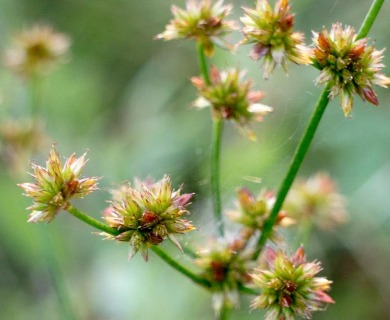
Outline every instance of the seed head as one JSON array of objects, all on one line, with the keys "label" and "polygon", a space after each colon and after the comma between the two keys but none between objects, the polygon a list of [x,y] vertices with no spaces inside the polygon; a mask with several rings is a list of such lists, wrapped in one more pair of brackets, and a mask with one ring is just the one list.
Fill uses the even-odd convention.
[{"label": "seed head", "polygon": [[234,249],[235,245],[233,244],[229,244],[221,241],[210,241],[205,248],[202,249],[197,252],[198,256],[195,260],[195,264],[201,268],[203,277],[213,284],[213,307],[217,315],[225,304],[230,307],[237,307],[239,303],[238,285],[247,283],[250,279],[249,275],[250,261],[250,254],[245,254],[242,252],[238,252]]},{"label": "seed head", "polygon": [[255,270],[252,276],[254,286],[262,290],[261,295],[255,298],[252,302],[252,308],[267,309],[265,320],[293,320],[297,317],[301,317],[305,319],[311,319],[311,315],[313,311],[323,310],[327,304],[334,303],[333,299],[324,292],[329,291],[331,282],[325,278],[314,276],[322,270],[320,262],[306,262],[303,247],[300,247],[292,257],[289,257],[280,250],[276,252],[271,248],[267,248],[267,259],[268,269]]},{"label": "seed head", "polygon": [[313,57],[313,64],[321,70],[320,76],[316,79],[316,84],[331,83],[330,100],[340,95],[340,103],[346,117],[351,115],[353,104],[353,95],[358,94],[363,100],[375,105],[379,104],[376,94],[372,88],[374,84],[386,88],[390,83],[390,79],[379,71],[385,66],[381,62],[383,58],[384,49],[379,51],[375,50],[373,46],[367,44],[368,38],[358,39],[355,31],[352,27],[348,26],[343,27],[341,23],[334,23],[329,33],[326,29],[319,33],[313,32],[313,40],[315,47]]},{"label": "seed head", "polygon": [[63,62],[70,45],[70,40],[63,34],[55,32],[51,27],[43,25],[35,25],[30,29],[22,32],[14,38],[14,46],[6,52],[5,61],[6,65],[16,72],[26,77],[30,77],[36,74],[39,74],[47,72],[58,62]]},{"label": "seed head", "polygon": [[246,72],[235,69],[230,69],[226,71],[220,71],[215,67],[211,67],[210,78],[211,84],[206,84],[202,77],[195,77],[191,79],[194,86],[198,89],[199,97],[192,105],[199,108],[211,107],[213,116],[217,118],[221,118],[233,121],[240,132],[252,140],[256,139],[255,135],[249,127],[249,122],[253,120],[258,121],[262,121],[264,116],[273,110],[271,107],[258,103],[265,95],[260,91],[250,91],[252,86],[252,81],[244,79]]},{"label": "seed head", "polygon": [[156,39],[161,39],[168,40],[186,38],[193,39],[201,43],[207,56],[212,56],[214,52],[214,44],[218,45],[224,48],[231,49],[233,48],[225,39],[225,35],[237,29],[237,24],[233,21],[226,20],[232,9],[232,5],[223,5],[223,0],[219,0],[213,4],[211,0],[187,0],[186,9],[182,9],[173,5],[171,10],[174,17],[166,27],[165,31],[158,35]]},{"label": "seed head", "polygon": [[169,176],[164,176],[161,180],[155,183],[151,180],[142,181],[136,180],[133,187],[129,184],[125,184],[118,189],[113,191],[113,198],[109,207],[105,210],[103,219],[112,227],[124,231],[117,236],[113,236],[103,233],[103,235],[110,239],[129,242],[131,248],[129,259],[131,258],[140,250],[145,260],[148,260],[148,246],[153,245],[158,245],[167,237],[180,249],[182,249],[174,234],[181,234],[186,233],[195,229],[191,222],[181,218],[183,214],[189,214],[186,208],[193,194],[180,194],[180,190],[173,191]]},{"label": "seed head", "polygon": [[264,78],[268,78],[275,67],[281,65],[287,72],[287,59],[298,64],[310,64],[310,51],[304,44],[304,35],[299,32],[293,32],[294,15],[290,13],[290,6],[288,0],[280,0],[276,3],[274,11],[267,0],[258,0],[255,9],[247,8],[243,8],[246,15],[240,19],[244,25],[243,31],[244,39],[240,44],[246,44],[250,43],[255,45],[250,53],[251,59],[258,60],[264,58]]},{"label": "seed head", "polygon": [[[247,188],[242,188],[238,190],[238,201],[236,210],[228,212],[228,217],[233,221],[241,224],[244,226],[254,230],[262,230],[265,222],[268,218],[271,210],[276,200],[274,192],[263,190],[262,189],[256,198]],[[286,226],[294,222],[283,212],[279,212],[277,222],[278,225]]]},{"label": "seed head", "polygon": [[338,193],[337,186],[328,174],[321,172],[305,180],[303,179],[297,179],[293,186],[290,190],[284,207],[291,217],[300,222],[304,223],[308,220],[313,223],[318,227],[325,230],[332,230],[338,225],[346,222],[348,218],[348,215],[345,209],[346,200],[342,195]]},{"label": "seed head", "polygon": [[0,130],[0,155],[10,169],[16,173],[26,172],[26,164],[31,157],[31,155],[41,150],[46,144],[48,140],[44,132],[44,125],[40,119],[33,120],[29,118],[24,119],[9,119],[1,123]]},{"label": "seed head", "polygon": [[97,189],[97,184],[98,178],[87,178],[79,179],[81,172],[87,161],[85,152],[80,158],[76,158],[74,153],[69,157],[63,166],[56,150],[53,148],[50,152],[48,160],[45,168],[38,165],[32,164],[33,173],[30,175],[35,179],[35,183],[23,183],[18,185],[25,191],[26,196],[33,198],[33,205],[27,208],[33,212],[30,214],[28,222],[50,222],[57,214],[62,209],[66,209],[68,202],[71,198],[81,198]]}]

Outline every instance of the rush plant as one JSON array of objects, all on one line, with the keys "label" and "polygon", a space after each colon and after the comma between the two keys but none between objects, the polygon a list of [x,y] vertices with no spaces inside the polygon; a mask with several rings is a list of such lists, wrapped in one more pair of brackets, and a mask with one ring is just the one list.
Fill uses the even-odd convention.
[{"label": "rush plant", "polygon": [[[272,7],[268,0],[258,0],[254,7],[243,7],[241,23],[230,19],[233,6],[221,0],[188,0],[185,9],[172,5],[173,18],[156,38],[163,40],[190,40],[195,42],[199,61],[200,74],[190,79],[199,94],[193,103],[194,108],[208,108],[213,127],[210,165],[211,195],[213,210],[215,236],[211,239],[183,246],[181,239],[198,227],[189,219],[194,193],[182,193],[182,188],[173,186],[169,176],[165,175],[158,181],[147,179],[125,184],[111,191],[112,197],[104,211],[103,221],[98,221],[81,211],[72,203],[72,199],[86,197],[97,189],[98,177],[80,177],[87,162],[86,153],[79,158],[71,154],[63,164],[55,147],[50,151],[46,166],[32,165],[32,176],[35,181],[19,185],[33,202],[28,222],[52,222],[61,211],[67,212],[96,229],[106,238],[128,243],[130,248],[129,259],[139,252],[147,262],[150,250],[183,275],[211,293],[216,319],[227,319],[234,308],[252,308],[254,313],[264,309],[264,320],[311,319],[313,312],[324,310],[334,302],[329,293],[332,281],[318,275],[322,270],[320,261],[307,260],[303,246],[287,244],[280,230],[296,223],[307,234],[312,226],[329,229],[346,220],[345,199],[338,193],[336,185],[326,173],[320,173],[293,184],[329,102],[338,96],[345,116],[351,117],[354,95],[374,105],[380,104],[373,86],[388,87],[390,79],[382,73],[383,50],[377,50],[366,36],[374,22],[384,0],[374,0],[359,31],[338,22],[334,23],[329,31],[324,28],[313,32],[313,44],[306,44],[304,33],[295,30],[294,17],[289,0],[280,0]],[[221,197],[221,159],[222,134],[226,122],[232,122],[243,138],[255,140],[256,136],[251,129],[255,122],[266,121],[271,112],[280,106],[268,105],[263,91],[253,90],[254,80],[247,79],[245,71],[235,66],[221,70],[211,64],[216,45],[227,50],[239,50],[241,45],[252,45],[251,58],[262,63],[265,78],[272,82],[272,74],[277,67],[287,70],[290,63],[318,69],[319,73],[315,83],[324,87],[314,107],[311,117],[278,190],[274,191],[266,188],[253,192],[244,187],[238,188],[236,207],[224,212]],[[69,43],[65,36],[55,36],[52,30],[35,28],[30,35],[27,31],[19,38],[17,50],[10,52],[9,65],[26,78],[31,78],[61,58]],[[161,248],[160,244],[169,239],[194,264],[190,267]],[[243,38],[238,44],[228,43],[229,34],[240,30]],[[253,298],[250,306],[240,305],[240,295],[249,295]],[[235,224],[237,232],[233,237],[226,235],[226,224]],[[308,245],[307,237],[300,240]]]}]

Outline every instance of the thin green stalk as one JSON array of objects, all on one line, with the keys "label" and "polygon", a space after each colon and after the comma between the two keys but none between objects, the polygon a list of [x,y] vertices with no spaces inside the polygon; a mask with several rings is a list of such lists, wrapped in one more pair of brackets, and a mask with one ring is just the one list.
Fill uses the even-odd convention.
[{"label": "thin green stalk", "polygon": [[251,288],[246,287],[241,284],[239,284],[238,288],[240,292],[245,293],[243,294],[256,295],[260,295],[260,292],[258,290]]},{"label": "thin green stalk", "polygon": [[211,283],[205,279],[195,274],[191,271],[178,262],[165,252],[161,247],[157,246],[153,246],[152,245],[151,250],[156,254],[168,264],[175,269],[192,280],[192,281],[201,286],[207,288],[207,289],[211,287]]},{"label": "thin green stalk", "polygon": [[305,157],[324,112],[329,101],[328,97],[330,87],[329,83],[322,92],[317,102],[316,106],[309,123],[297,148],[287,173],[282,183],[277,195],[276,201],[272,209],[269,217],[265,224],[255,252],[253,257],[257,258],[261,252],[264,246],[266,241],[272,233],[273,227],[277,219],[277,216],[282,206],[286,196]]},{"label": "thin green stalk", "polygon": [[[210,282],[203,278],[198,276],[179,263],[165,252],[163,249],[157,246],[152,246],[151,249],[153,251],[161,258],[172,267],[189,278],[196,283],[206,288],[210,288],[211,286]],[[121,233],[121,231],[110,227],[90,217],[71,205],[70,203],[65,209],[74,216],[79,219],[93,227],[100,230],[112,235],[117,235]]]},{"label": "thin green stalk", "polygon": [[229,318],[230,310],[231,312],[231,307],[227,306],[226,303],[222,306],[222,307],[218,316],[218,320],[226,320]]},{"label": "thin green stalk", "polygon": [[212,149],[211,176],[211,183],[213,199],[214,215],[217,224],[217,228],[220,236],[224,236],[224,226],[222,214],[221,198],[220,185],[220,158],[221,144],[223,128],[223,119],[213,119],[213,126]]},{"label": "thin green stalk", "polygon": [[382,5],[384,2],[384,0],[374,0],[362,24],[357,36],[357,39],[360,39],[366,37],[372,26],[380,10]]},{"label": "thin green stalk", "polygon": [[52,279],[60,308],[61,310],[60,314],[62,319],[67,320],[72,320],[77,318],[71,305],[72,305],[69,297],[69,293],[62,276],[62,271],[58,260],[57,251],[55,245],[51,236],[49,232],[48,228],[41,228],[41,232],[39,233],[41,238],[43,254],[48,265],[48,271]]},{"label": "thin green stalk", "polygon": [[42,81],[43,79],[36,74],[33,74],[28,80],[27,87],[28,85],[29,94],[30,106],[29,104],[31,116],[35,119],[39,116],[42,103]]},{"label": "thin green stalk", "polygon": [[204,80],[207,85],[210,85],[211,83],[209,75],[207,62],[206,59],[204,52],[204,48],[202,44],[199,41],[197,44],[198,57],[199,61],[199,68],[200,66],[202,76]]},{"label": "thin green stalk", "polygon": [[[73,320],[77,318],[72,306],[70,297],[64,280],[62,271],[60,267],[60,263],[57,255],[57,251],[47,228],[43,228],[40,233],[43,253],[47,264],[48,271],[53,282],[54,287],[59,306],[61,318],[65,320]],[[36,122],[39,115],[39,110],[41,106],[42,92],[41,84],[42,79],[37,75],[32,75],[26,84],[28,93],[27,102],[28,115]]]},{"label": "thin green stalk", "polygon": [[121,232],[120,230],[113,228],[110,227],[96,220],[85,214],[76,208],[74,207],[69,203],[66,207],[65,210],[77,218],[81,220],[91,226],[102,231],[115,236],[120,234]]},{"label": "thin green stalk", "polygon": [[[213,205],[213,209],[214,215],[216,222],[217,229],[220,236],[224,236],[224,225],[222,215],[221,201],[220,180],[220,163],[221,143],[223,128],[223,119],[213,116],[213,126],[212,147],[211,170],[211,182]],[[203,79],[207,85],[211,84],[208,68],[203,46],[199,41],[197,45],[199,63]]]}]

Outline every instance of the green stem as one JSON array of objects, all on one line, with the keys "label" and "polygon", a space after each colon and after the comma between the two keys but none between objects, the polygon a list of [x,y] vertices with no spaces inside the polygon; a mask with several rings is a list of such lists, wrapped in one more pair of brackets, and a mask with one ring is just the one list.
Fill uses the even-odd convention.
[{"label": "green stem", "polygon": [[59,305],[61,310],[60,314],[62,319],[66,320],[77,319],[75,314],[70,300],[69,293],[62,276],[63,273],[61,269],[60,264],[57,253],[56,246],[49,232],[48,228],[42,228],[40,233],[42,244],[43,253],[46,261],[48,265],[48,270],[53,282],[55,289]]},{"label": "green stem", "polygon": [[384,0],[374,0],[361,26],[356,39],[360,39],[366,37],[374,22],[380,10],[382,5],[384,2]]},{"label": "green stem", "polygon": [[153,246],[152,245],[151,250],[156,254],[169,265],[181,273],[189,278],[194,282],[199,285],[208,289],[209,288],[211,287],[211,283],[205,279],[195,274],[191,271],[178,262],[165,252],[161,247],[157,246]]},{"label": "green stem", "polygon": [[[278,193],[276,201],[271,211],[270,216],[264,225],[263,231],[257,245],[254,255],[257,258],[261,252],[264,246],[266,241],[272,232],[273,227],[276,221],[278,213],[282,206],[286,196],[291,186],[307,152],[329,100],[328,96],[330,88],[329,82],[328,84],[321,94],[309,124],[296,150],[295,154],[285,178],[283,181]],[[384,0],[374,0],[364,20],[357,36],[357,39],[363,38],[367,35],[373,24],[379,12]]]},{"label": "green stem", "polygon": [[112,235],[115,236],[120,234],[121,232],[120,230],[113,228],[110,227],[90,217],[71,205],[69,202],[65,209],[68,212],[77,218],[81,220],[91,226],[102,231]]},{"label": "green stem", "polygon": [[217,224],[217,228],[220,236],[224,236],[224,226],[222,214],[221,200],[220,183],[220,158],[221,144],[223,128],[223,119],[217,118],[213,118],[213,133],[212,142],[211,177],[211,183],[213,200],[214,214],[215,219]]},{"label": "green stem", "polygon": [[[213,210],[218,232],[220,236],[224,236],[224,225],[222,217],[221,199],[220,184],[220,163],[221,143],[223,128],[223,119],[212,115],[213,121],[212,153],[211,164],[211,182],[213,205]],[[206,59],[203,46],[199,41],[197,45],[199,64],[201,71],[205,84],[210,85],[211,83]]]},{"label": "green stem", "polygon": [[225,302],[224,305],[222,307],[218,316],[218,320],[227,320],[229,316],[230,310],[231,312],[231,307],[227,305],[226,304]]},{"label": "green stem", "polygon": [[210,78],[209,76],[208,67],[206,59],[204,52],[204,48],[202,44],[199,42],[198,41],[197,46],[198,56],[200,69],[201,69],[202,76],[206,84],[209,85],[211,84]]},{"label": "green stem", "polygon": [[266,241],[272,233],[273,227],[276,222],[278,214],[282,206],[286,196],[305,157],[324,112],[329,101],[328,95],[329,95],[330,84],[328,84],[321,93],[316,106],[309,123],[297,148],[290,166],[277,195],[276,201],[272,209],[269,217],[265,224],[255,252],[254,257],[257,258],[261,252]]},{"label": "green stem", "polygon": [[245,293],[243,294],[256,295],[260,295],[260,292],[258,290],[251,288],[245,287],[244,285],[240,284],[239,284],[238,288],[240,292]]},{"label": "green stem", "polygon": [[[165,252],[164,250],[157,246],[152,246],[151,249],[153,251],[161,258],[172,267],[189,278],[196,283],[206,288],[210,288],[211,286],[210,282],[203,278],[198,276],[179,263]],[[71,205],[70,203],[65,209],[74,216],[79,219],[93,227],[100,230],[112,235],[115,236],[121,233],[121,231],[110,227],[90,217]]]},{"label": "green stem", "polygon": [[40,75],[34,74],[28,79],[28,88],[30,97],[30,110],[31,116],[36,119],[39,115],[42,103],[42,78],[38,76]]}]

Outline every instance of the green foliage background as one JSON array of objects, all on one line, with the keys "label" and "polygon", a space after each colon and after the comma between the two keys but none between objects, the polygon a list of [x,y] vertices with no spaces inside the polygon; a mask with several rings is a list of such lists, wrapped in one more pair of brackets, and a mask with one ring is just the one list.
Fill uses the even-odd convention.
[{"label": "green foliage background", "polygon": [[[45,112],[46,129],[51,141],[58,143],[57,148],[64,157],[74,152],[79,155],[89,148],[89,161],[85,175],[102,176],[101,190],[78,202],[79,207],[96,218],[100,217],[109,197],[108,189],[123,181],[150,175],[158,180],[165,173],[170,174],[177,188],[184,181],[184,191],[198,193],[192,207],[192,219],[199,229],[192,237],[202,241],[210,235],[212,227],[208,172],[209,166],[211,125],[208,112],[188,109],[195,96],[195,90],[187,80],[198,72],[194,43],[182,41],[164,43],[152,40],[169,21],[171,1],[165,0],[79,0],[1,0],[0,5],[0,51],[8,46],[12,35],[37,22],[49,23],[72,38],[71,61],[61,66],[44,81],[42,108]],[[26,208],[30,203],[15,184],[29,180],[28,174],[16,176],[0,166],[0,319],[63,319],[64,297],[69,296],[72,311],[77,319],[213,319],[209,294],[177,273],[152,254],[147,264],[138,256],[128,263],[126,245],[102,240],[88,227],[63,212],[49,225],[28,225]],[[375,108],[356,99],[352,119],[345,119],[337,101],[331,102],[300,174],[308,176],[320,170],[327,170],[338,182],[342,193],[348,197],[351,222],[332,233],[314,232],[308,251],[309,260],[318,259],[324,263],[323,275],[335,281],[331,296],[337,301],[324,313],[315,314],[314,319],[390,319],[388,300],[390,296],[390,196],[390,97],[387,90],[377,89],[381,107]],[[212,62],[220,67],[235,65],[246,68],[258,87],[267,93],[263,103],[273,106],[275,110],[264,123],[253,125],[260,141],[252,143],[239,136],[231,125],[227,125],[223,139],[222,162],[222,182],[224,209],[232,208],[236,187],[245,185],[255,191],[262,187],[278,188],[294,149],[309,117],[320,90],[312,85],[317,73],[313,68],[290,65],[288,78],[278,69],[267,82],[263,80],[259,64],[248,58],[249,46],[240,48],[233,56],[219,50]],[[312,30],[318,31],[336,21],[351,25],[358,29],[371,1],[339,0],[325,1],[303,0],[291,2],[296,15],[296,28],[305,32],[308,43]],[[25,87],[3,66],[0,71],[0,90],[3,101],[0,107],[1,120],[21,113],[25,102]],[[378,49],[390,46],[390,4],[386,2],[370,34]],[[58,263],[57,273],[63,280],[65,295],[58,297],[54,279],[49,270],[50,261],[47,252],[52,252]],[[235,312],[231,319],[258,319],[262,317],[259,311],[248,312],[248,299],[244,298],[241,310]],[[239,6],[252,6],[253,1],[235,1],[235,14],[237,18],[242,14]],[[165,247],[180,259],[186,259],[167,242]],[[45,154],[33,156],[36,163],[43,163],[50,146]],[[262,177],[260,185],[244,177]],[[384,63],[390,66],[390,56],[387,51]],[[181,240],[186,241],[192,236],[183,236]]]}]

